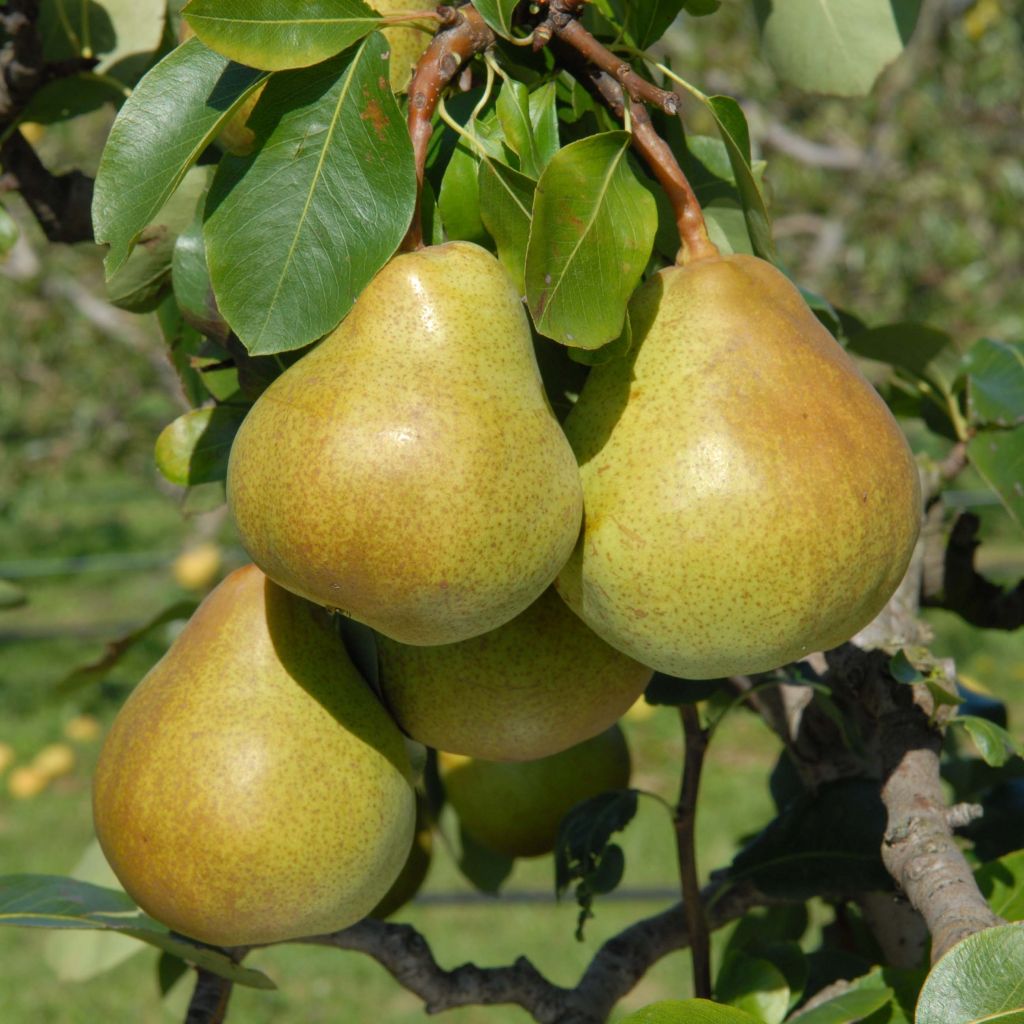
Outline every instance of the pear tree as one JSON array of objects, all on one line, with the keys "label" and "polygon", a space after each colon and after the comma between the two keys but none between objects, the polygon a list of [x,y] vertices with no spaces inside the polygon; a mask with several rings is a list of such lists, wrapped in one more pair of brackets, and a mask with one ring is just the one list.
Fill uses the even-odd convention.
[{"label": "pear tree", "polygon": [[[677,997],[634,1012],[634,1024],[841,1022],[944,1024],[1024,1019],[1024,849],[991,838],[992,790],[1019,782],[1021,752],[1002,707],[973,708],[952,661],[932,652],[923,607],[942,607],[974,626],[1012,630],[1024,624],[1021,596],[986,579],[976,566],[978,522],[951,497],[964,473],[979,478],[1018,526],[1024,526],[1024,348],[1019,341],[963,341],[921,323],[869,321],[800,286],[776,251],[770,181],[740,101],[684,73],[668,42],[681,25],[718,23],[721,0],[483,0],[437,7],[399,0],[100,0],[70,14],[58,0],[9,0],[0,10],[0,173],[53,243],[102,246],[109,300],[154,322],[190,408],[153,439],[158,470],[185,494],[228,507],[251,564],[223,580],[198,608],[168,610],[188,623],[123,706],[104,745],[93,787],[96,836],[123,890],[29,872],[0,879],[0,924],[117,933],[160,950],[162,971],[195,973],[188,1022],[224,1021],[235,985],[271,990],[279,980],[252,965],[254,948],[292,942],[373,958],[431,1012],[511,1003],[542,1024],[599,1024],[668,953],[690,950]],[[418,891],[433,847],[483,892],[499,892],[516,858],[552,854],[554,890],[578,904],[577,938],[626,873],[622,844],[645,793],[618,722],[637,699],[678,718],[682,741],[679,796],[664,818],[678,854],[680,900],[604,942],[574,985],[555,984],[522,956],[509,965],[441,967],[426,935],[388,917]],[[771,88],[862,99],[901,64],[914,25],[940,16],[917,0],[753,0]],[[770,771],[777,815],[723,864],[697,865],[703,770],[725,716],[755,713],[784,750]],[[102,107],[113,113],[94,176],[45,167],[26,127],[68,121]],[[820,971],[829,938],[807,920],[810,902],[856,919],[856,969]],[[0,205],[0,252],[17,228]]]}]

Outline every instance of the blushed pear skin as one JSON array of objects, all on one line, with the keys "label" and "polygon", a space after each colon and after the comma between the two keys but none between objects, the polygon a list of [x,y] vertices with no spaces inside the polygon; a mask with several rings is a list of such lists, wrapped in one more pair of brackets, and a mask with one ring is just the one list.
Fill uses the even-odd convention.
[{"label": "blushed pear skin", "polygon": [[341,929],[362,918],[380,901],[402,870],[412,843],[416,813],[410,766],[400,732],[349,660],[338,637],[313,617],[319,610],[274,585],[250,565],[229,575],[204,601],[163,658],[129,696],[105,740],[93,782],[94,826],[105,856],[127,892],[150,915],[182,934],[210,944],[230,946],[268,943]]},{"label": "blushed pear skin", "polygon": [[253,559],[276,583],[319,604],[338,609],[405,644],[448,644],[492,630],[526,609],[550,584],[576,544],[582,512],[582,493],[574,455],[546,400],[523,307],[509,277],[494,256],[472,243],[452,242],[397,256],[377,274],[339,329],[272,383],[249,412],[233,444],[228,471],[228,498],[243,544]]},{"label": "blushed pear skin", "polygon": [[550,756],[592,737],[614,724],[643,692],[653,672],[603,641],[568,608],[552,587],[524,612],[497,629],[459,643],[431,647],[402,645],[383,637],[378,638],[379,682],[384,699],[403,731],[429,747],[493,761],[526,761]]},{"label": "blushed pear skin", "polygon": [[748,255],[728,255],[659,271],[638,291],[629,304],[635,345],[626,357],[594,368],[564,426],[581,466],[585,500],[585,531],[556,585],[567,602],[595,632],[632,657],[669,675],[698,679],[765,671],[846,641],[875,617],[898,586],[910,559],[921,521],[919,476],[908,444],[884,402],[806,305],[798,290],[771,264]]}]

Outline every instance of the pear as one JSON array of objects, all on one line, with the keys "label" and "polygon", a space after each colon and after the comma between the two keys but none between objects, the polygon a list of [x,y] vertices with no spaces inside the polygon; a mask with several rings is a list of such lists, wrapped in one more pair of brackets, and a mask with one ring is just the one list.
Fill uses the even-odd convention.
[{"label": "pear", "polygon": [[404,644],[445,644],[481,634],[510,620],[540,596],[569,556],[579,531],[583,497],[574,455],[546,401],[523,308],[509,277],[495,257],[472,243],[453,242],[397,256],[378,273],[336,331],[274,381],[250,410],[235,439],[228,466],[227,494],[243,544],[255,562],[278,584],[306,598],[341,611]]},{"label": "pear", "polygon": [[438,753],[438,767],[448,800],[456,812],[465,831],[486,848],[509,857],[531,857],[550,852],[554,847],[561,820],[576,804],[604,792],[628,786],[631,769],[629,751],[621,728],[616,725],[595,737],[552,756],[528,762],[504,763],[471,758],[446,752]]},{"label": "pear", "polygon": [[405,863],[396,879],[386,894],[368,915],[381,920],[392,916],[413,899],[424,883],[431,863],[433,847],[432,832],[429,817],[422,800],[418,798],[414,839]]},{"label": "pear", "polygon": [[653,672],[604,642],[569,609],[551,587],[533,605],[510,622],[482,635],[454,644],[429,647],[406,646],[382,637],[378,639],[379,681],[383,696],[399,725],[417,741],[437,749],[496,761],[533,760],[551,755],[600,733],[619,719],[644,689]]},{"label": "pear", "polygon": [[369,913],[395,881],[409,853],[415,821],[415,800],[404,742],[397,728],[348,659],[337,637],[316,619],[317,609],[269,582],[254,566],[231,573],[204,601],[170,649],[127,699],[105,740],[94,780],[94,823],[102,849],[123,886],[145,911],[178,932],[207,943],[230,946],[267,943],[344,928]]},{"label": "pear", "polygon": [[767,670],[848,640],[880,611],[903,577],[918,533],[921,510],[920,484],[911,451],[886,405],[809,309],[797,289],[773,266],[752,256],[728,255],[661,270],[639,289],[629,305],[635,344],[629,355],[594,368],[564,427],[581,465],[585,499],[585,532],[556,585],[567,602],[600,636],[638,660],[670,675],[700,679]]}]

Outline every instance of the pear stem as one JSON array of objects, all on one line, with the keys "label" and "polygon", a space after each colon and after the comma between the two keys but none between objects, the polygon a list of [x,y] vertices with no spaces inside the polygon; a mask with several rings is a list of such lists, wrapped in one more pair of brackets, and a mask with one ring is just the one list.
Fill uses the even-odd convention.
[{"label": "pear stem", "polygon": [[[632,98],[628,108],[631,125],[632,145],[643,158],[666,194],[673,208],[682,245],[676,259],[677,264],[683,265],[720,255],[717,246],[710,240],[700,205],[687,178],[670,147],[655,129],[646,105]],[[586,88],[606,105],[619,118],[625,120],[627,113],[622,91],[629,87],[618,78],[596,66],[589,60],[588,54],[576,48],[573,36],[568,40],[559,32],[557,41],[553,40],[553,49],[558,59]],[[610,57],[618,61],[610,51],[606,51]],[[596,47],[605,48],[594,39]]]},{"label": "pear stem", "polygon": [[495,43],[495,34],[471,4],[460,8],[438,7],[437,14],[443,26],[418,62],[409,90],[408,125],[413,144],[417,181],[416,203],[411,224],[401,247],[402,252],[423,248],[422,215],[422,190],[429,142],[432,134],[432,118],[442,91],[452,80],[466,61]]},{"label": "pear stem", "polygon": [[699,886],[696,852],[696,814],[700,779],[710,734],[702,727],[696,705],[688,704],[679,707],[684,735],[684,761],[682,783],[674,817],[684,913],[691,946],[693,988],[695,997],[710,999],[712,994],[710,966],[710,933]]}]

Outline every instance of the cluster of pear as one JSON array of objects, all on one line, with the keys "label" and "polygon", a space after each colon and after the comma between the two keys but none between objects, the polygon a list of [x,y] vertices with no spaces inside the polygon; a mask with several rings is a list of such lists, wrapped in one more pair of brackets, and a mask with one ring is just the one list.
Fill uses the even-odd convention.
[{"label": "cluster of pear", "polygon": [[[551,849],[560,817],[578,800],[628,783],[629,755],[615,722],[644,689],[654,669],[692,679],[766,670],[847,639],[879,611],[903,575],[917,534],[920,496],[913,457],[886,407],[781,273],[751,256],[712,257],[655,273],[631,302],[634,348],[592,371],[563,429],[548,406],[523,305],[501,263],[479,246],[453,241],[395,257],[372,281],[338,329],[273,383],[253,406],[234,442],[228,472],[228,499],[243,543],[256,565],[235,572],[208,597],[165,657],[129,698],[106,741],[94,784],[96,831],[115,872],[143,908],[178,931],[214,944],[253,944],[338,929],[399,900],[423,871],[412,770],[401,732],[437,750],[448,797],[468,834],[502,854],[528,857]],[[359,676],[323,609],[338,610],[377,631],[379,695]]]}]

